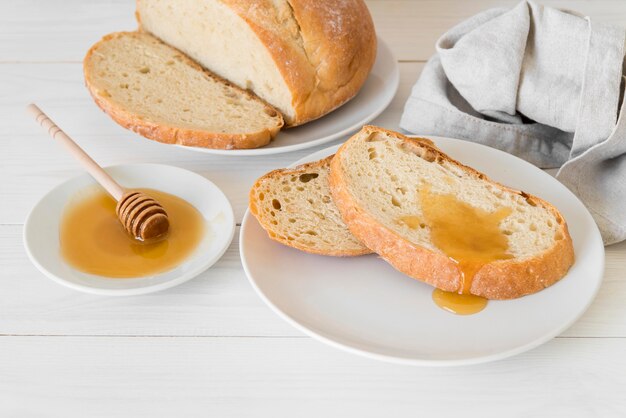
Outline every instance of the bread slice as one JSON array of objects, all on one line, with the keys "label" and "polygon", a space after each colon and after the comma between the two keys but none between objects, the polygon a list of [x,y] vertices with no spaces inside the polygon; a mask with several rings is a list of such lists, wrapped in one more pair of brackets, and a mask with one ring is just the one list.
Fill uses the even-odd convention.
[{"label": "bread slice", "polygon": [[[332,160],[329,181],[333,199],[350,231],[362,242],[403,273],[447,291],[461,292],[463,283],[463,274],[457,263],[434,244],[432,227],[425,218],[423,209],[429,205],[423,194],[426,190],[433,196],[451,196],[466,207],[489,214],[505,210],[507,215],[497,225],[506,237],[508,257],[480,265],[465,292],[491,299],[510,299],[539,291],[551,285],[564,276],[575,260],[572,243],[565,220],[552,205],[536,197],[495,183],[482,174],[452,159],[429,144],[372,126],[366,126],[343,145]],[[413,216],[424,221],[412,225],[404,220]]]},{"label": "bread slice", "polygon": [[253,148],[265,145],[275,136],[283,125],[282,115],[253,95],[204,70],[177,50],[163,43],[149,34],[134,32],[121,32],[107,35],[89,50],[84,60],[84,72],[86,84],[95,102],[119,124],[145,137],[162,142],[201,147],[226,149]]},{"label": "bread slice", "polygon": [[142,30],[151,33],[170,45],[182,51],[201,65],[242,88],[249,89],[280,111],[288,125],[295,126],[320,117],[340,106],[355,96],[367,78],[376,58],[376,35],[371,17],[364,0],[226,0],[137,0],[136,15]]},{"label": "bread slice", "polygon": [[360,243],[348,230],[330,196],[328,178],[331,156],[319,161],[302,165],[292,169],[282,169],[273,171],[257,179],[250,192],[250,210],[267,232],[270,238],[284,244],[310,253],[334,256],[353,256],[371,253],[369,249]]}]

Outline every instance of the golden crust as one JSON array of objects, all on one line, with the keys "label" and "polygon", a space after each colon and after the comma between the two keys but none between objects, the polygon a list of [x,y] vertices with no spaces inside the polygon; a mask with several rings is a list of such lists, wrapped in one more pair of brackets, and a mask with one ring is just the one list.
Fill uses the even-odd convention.
[{"label": "golden crust", "polygon": [[312,169],[316,169],[321,166],[328,164],[333,157],[332,155],[324,159],[314,162],[303,164],[291,169],[280,169],[274,170],[264,175],[257,180],[251,189],[249,195],[249,207],[250,211],[258,221],[267,233],[269,238],[280,243],[308,253],[320,255],[345,257],[343,256],[357,256],[371,253],[370,249],[364,248],[359,250],[355,249],[353,250],[336,248],[331,250],[325,251],[302,245],[295,241],[290,241],[283,238],[274,232],[274,227],[269,220],[261,215],[258,210],[260,203],[256,197],[255,190],[259,188],[265,180],[292,174],[303,173]]},{"label": "golden crust", "polygon": [[318,118],[341,106],[356,95],[368,76],[376,57],[376,36],[371,16],[363,0],[286,0],[284,7],[272,0],[223,0],[227,5],[247,23],[268,50],[292,94],[292,104],[296,116],[292,119],[284,115],[288,126],[296,126]]},{"label": "golden crust", "polygon": [[[94,84],[91,63],[91,58],[102,44],[117,37],[126,36],[152,36],[135,32],[117,32],[105,36],[90,48],[83,61],[85,83],[96,104],[116,122],[123,127],[149,139],[165,143],[199,147],[223,149],[239,149],[256,148],[268,144],[279,131],[282,126],[282,121],[274,128],[251,133],[237,134],[219,133],[174,127],[147,120],[135,113],[128,111],[118,104],[97,94],[97,89]],[[280,118],[280,113],[252,94],[209,72],[181,53],[181,59],[189,66],[205,73],[210,77],[235,89],[241,94],[250,97],[264,104],[266,113],[275,114]]]},{"label": "golden crust", "polygon": [[[511,299],[537,292],[553,284],[563,277],[574,262],[574,251],[570,235],[565,221],[556,208],[539,198],[504,186],[490,180],[483,174],[452,159],[431,145],[418,139],[409,138],[397,133],[371,126],[365,126],[359,134],[368,135],[375,132],[381,132],[399,139],[410,145],[428,148],[430,152],[464,169],[469,174],[494,185],[507,192],[519,194],[553,213],[561,226],[562,239],[557,241],[551,249],[530,259],[497,261],[484,266],[474,277],[470,293],[492,299]],[[350,231],[361,241],[397,269],[411,277],[420,280],[443,290],[458,292],[461,287],[461,273],[456,264],[444,254],[421,247],[405,239],[379,223],[372,216],[356,205],[355,199],[348,190],[341,155],[345,145],[339,149],[331,164],[329,181],[333,199]]]}]

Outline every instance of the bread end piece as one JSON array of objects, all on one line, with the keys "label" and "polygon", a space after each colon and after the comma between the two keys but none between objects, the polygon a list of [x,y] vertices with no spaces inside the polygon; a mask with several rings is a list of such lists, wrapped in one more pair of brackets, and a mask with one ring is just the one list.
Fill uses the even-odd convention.
[{"label": "bread end piece", "polygon": [[292,169],[279,169],[266,174],[256,181],[249,194],[249,205],[250,211],[266,231],[270,239],[308,253],[331,256],[354,256],[372,253],[348,231],[331,199],[328,184],[328,171],[332,155],[322,160],[302,165]]}]

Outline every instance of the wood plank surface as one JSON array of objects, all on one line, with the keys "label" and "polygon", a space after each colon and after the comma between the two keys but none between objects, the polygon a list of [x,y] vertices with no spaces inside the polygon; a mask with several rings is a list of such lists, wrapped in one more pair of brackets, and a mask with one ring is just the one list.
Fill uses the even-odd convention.
[{"label": "wood plank surface", "polygon": [[[325,146],[302,151],[259,158],[241,157],[228,158],[199,154],[146,140],[116,125],[94,105],[83,85],[81,60],[88,47],[109,32],[135,29],[134,0],[0,0],[0,281],[0,417],[237,417],[404,416],[481,417],[626,417],[626,242],[607,248],[605,280],[594,303],[575,325],[547,344],[516,357],[484,365],[441,369],[398,366],[358,357],[328,347],[303,335],[275,315],[257,296],[247,281],[239,260],[238,234],[223,258],[210,270],[178,287],[150,295],[119,298],[87,295],[59,286],[40,274],[27,258],[22,245],[22,223],[33,204],[53,186],[82,172],[22,111],[27,103],[36,102],[103,165],[142,162],[171,164],[195,171],[213,181],[226,193],[240,222],[247,204],[247,191],[256,178],[271,169],[282,167]],[[439,37],[453,25],[489,7],[513,7],[519,0],[367,0],[380,36],[389,43],[400,62],[400,90],[389,108],[373,123],[396,129],[407,97]],[[626,0],[545,0],[543,4],[580,11],[597,21],[626,26]]]},{"label": "wood plank surface", "polygon": [[[106,34],[111,32],[137,29],[134,17],[134,0],[55,0],[24,0],[16,1],[4,0],[3,12],[0,16],[0,62],[80,62],[88,48]],[[519,0],[367,0],[378,34],[390,44],[398,59],[406,61],[426,60],[433,54],[435,42],[444,32],[464,19],[489,8],[499,7],[510,8],[517,4]],[[626,3],[622,0],[545,0],[542,4],[577,11],[601,22],[619,25],[626,21]]]},{"label": "wood plank surface", "polygon": [[[149,336],[302,336],[300,332],[292,328],[265,306],[249,284],[239,261],[238,241],[239,227],[231,245],[226,253],[212,268],[191,281],[171,289],[153,294],[130,297],[104,297],[79,293],[58,285],[45,277],[30,264],[22,248],[20,225],[5,225],[0,227],[0,289],[0,335]],[[626,281],[623,276],[626,263],[626,242],[607,248],[606,271],[604,282],[599,294],[586,314],[572,327],[561,335],[568,337],[599,337],[626,338],[626,310],[623,302],[626,298]]]},{"label": "wood plank surface", "polygon": [[337,351],[306,338],[140,338],[13,337],[0,339],[0,408],[7,417],[173,417],[403,417],[545,417],[556,418],[587,417],[618,418],[626,414],[626,374],[616,372],[626,369],[626,339],[559,339],[512,359],[477,366],[454,368],[416,368],[382,363]]}]

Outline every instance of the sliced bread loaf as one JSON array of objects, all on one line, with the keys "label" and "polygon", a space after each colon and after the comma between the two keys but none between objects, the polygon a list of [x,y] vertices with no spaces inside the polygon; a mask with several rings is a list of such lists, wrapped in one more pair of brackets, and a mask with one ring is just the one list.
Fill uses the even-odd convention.
[{"label": "sliced bread loaf", "polygon": [[288,125],[298,125],[320,117],[338,107],[355,96],[367,78],[376,58],[376,37],[372,20],[364,0],[195,0],[191,1],[169,0],[137,0],[137,17],[141,28],[182,51],[204,67],[241,87],[252,91],[280,111]]},{"label": "sliced bread loaf", "polygon": [[335,256],[354,256],[372,252],[359,242],[348,230],[330,196],[328,177],[331,157],[319,161],[302,165],[292,169],[282,169],[273,171],[259,178],[250,191],[250,210],[267,232],[270,238],[289,246],[311,253]]},{"label": "sliced bread loaf", "polygon": [[[564,276],[574,261],[573,247],[565,220],[552,205],[536,197],[495,183],[482,174],[452,159],[427,143],[376,127],[366,126],[342,146],[332,160],[329,181],[333,199],[350,231],[362,242],[403,273],[446,291],[468,293],[492,299],[510,299],[536,292],[554,283]],[[496,230],[488,235],[489,228]]]},{"label": "sliced bread loaf", "polygon": [[84,60],[84,73],[87,86],[96,103],[119,124],[145,137],[162,142],[193,146],[224,149],[253,148],[265,145],[275,136],[283,125],[282,116],[274,109],[253,95],[204,70],[179,51],[163,43],[149,34],[134,32],[121,32],[108,35],[90,49]]}]

